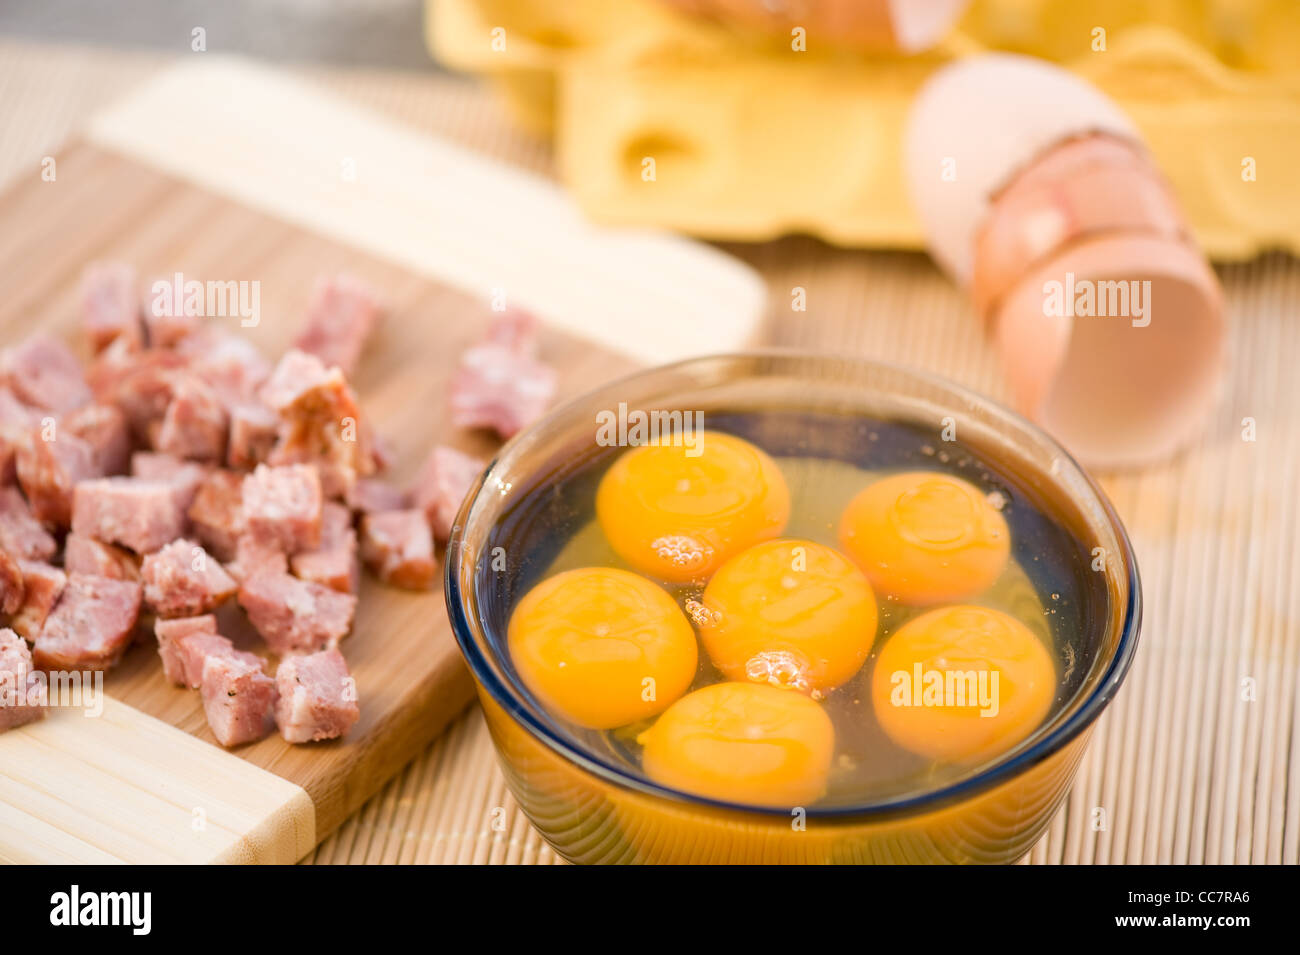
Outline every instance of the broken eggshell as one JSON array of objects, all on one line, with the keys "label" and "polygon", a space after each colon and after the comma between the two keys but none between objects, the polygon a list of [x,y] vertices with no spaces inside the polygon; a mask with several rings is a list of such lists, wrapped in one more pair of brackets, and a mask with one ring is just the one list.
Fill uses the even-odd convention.
[{"label": "broken eggshell", "polygon": [[1062,69],[1028,57],[998,54],[966,59],[940,72],[920,93],[909,118],[904,154],[910,189],[935,259],[958,281],[968,287],[1001,359],[1019,409],[1058,435],[1085,463],[1097,467],[1133,467],[1163,458],[1199,434],[1219,392],[1223,363],[1222,298],[1217,278],[1191,239],[1174,196],[1147,153],[1131,123],[1101,93]]}]

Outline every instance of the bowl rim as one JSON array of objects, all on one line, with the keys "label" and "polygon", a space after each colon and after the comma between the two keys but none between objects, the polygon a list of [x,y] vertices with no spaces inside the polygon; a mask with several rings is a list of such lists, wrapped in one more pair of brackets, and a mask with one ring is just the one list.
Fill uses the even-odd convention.
[{"label": "bowl rim", "polygon": [[1041,427],[995,400],[937,374],[897,362],[805,349],[769,347],[700,355],[632,372],[591,388],[557,406],[500,447],[468,490],[454,521],[444,561],[444,595],[451,627],[462,655],[478,686],[532,737],[561,758],[615,787],[688,807],[787,819],[791,809],[719,800],[663,786],[593,754],[553,731],[496,675],[474,640],[459,582],[463,534],[470,513],[491,472],[508,450],[538,429],[607,390],[652,376],[710,362],[764,359],[840,362],[900,373],[952,392],[960,399],[1011,420],[1075,468],[1115,535],[1127,573],[1128,595],[1115,652],[1091,693],[1058,725],[1029,746],[996,760],[972,775],[933,790],[857,805],[803,806],[808,820],[855,822],[883,820],[941,809],[974,797],[1012,779],[1059,752],[1091,726],[1114,697],[1130,669],[1139,641],[1143,609],[1139,568],[1126,528],[1103,490],[1077,460]]}]

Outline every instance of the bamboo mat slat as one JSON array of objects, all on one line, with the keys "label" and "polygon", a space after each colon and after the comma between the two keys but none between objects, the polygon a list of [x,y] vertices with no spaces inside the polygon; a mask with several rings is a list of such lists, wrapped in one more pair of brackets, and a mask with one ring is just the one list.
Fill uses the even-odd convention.
[{"label": "bamboo mat slat", "polygon": [[[1300,262],[1281,254],[1221,269],[1234,336],[1232,370],[1210,427],[1195,448],[1168,463],[1133,474],[1100,475],[1134,540],[1143,579],[1146,610],[1141,647],[1125,688],[1102,718],[1065,805],[1024,861],[1031,863],[1298,863],[1300,855],[1300,419]],[[796,238],[730,249],[766,276],[774,305],[768,339],[774,343],[865,355],[925,367],[1004,401],[1008,396],[965,300],[921,255],[834,250],[810,239]],[[540,840],[506,790],[480,712],[474,707],[304,861],[317,864],[362,863],[556,864],[562,861]],[[39,173],[39,162],[98,107],[163,65],[160,57],[0,41],[0,180]],[[459,79],[424,74],[310,70],[304,74],[356,102],[545,175],[554,167],[546,146],[513,129],[488,93]],[[806,289],[808,311],[788,309],[794,287]],[[1242,441],[1243,418],[1256,422],[1257,441]]]}]

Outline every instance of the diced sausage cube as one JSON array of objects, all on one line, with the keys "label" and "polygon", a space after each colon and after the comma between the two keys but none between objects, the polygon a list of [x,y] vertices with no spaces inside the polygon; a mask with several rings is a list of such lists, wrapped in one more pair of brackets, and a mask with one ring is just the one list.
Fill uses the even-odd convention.
[{"label": "diced sausage cube", "polygon": [[192,638],[211,638],[215,640],[225,640],[218,635],[216,616],[209,614],[199,616],[156,620],[154,628],[158,643],[158,650],[166,678],[173,684],[197,688],[200,683],[204,654],[200,651],[191,656],[185,652],[183,641]]},{"label": "diced sausage cube", "polygon": [[29,640],[35,640],[62,594],[67,582],[67,576],[63,570],[43,562],[19,560],[19,566],[23,576],[23,603],[10,619],[10,627]]},{"label": "diced sausage cube", "polygon": [[276,674],[278,694],[275,715],[282,737],[290,743],[301,743],[341,737],[358,721],[359,715],[355,684],[342,655],[336,650],[327,650],[315,654],[290,656],[281,661]]},{"label": "diced sausage cube", "polygon": [[210,385],[230,408],[241,402],[254,401],[258,389],[271,373],[271,365],[252,342],[244,337],[209,326],[205,326],[176,345],[177,352],[189,359],[191,371]]},{"label": "diced sausage cube", "polygon": [[28,500],[33,516],[51,527],[66,528],[70,524],[74,486],[79,482],[99,476],[93,449],[88,443],[63,429],[56,428],[47,436],[43,429],[33,430],[18,448],[16,467],[18,480]]},{"label": "diced sausage cube", "polygon": [[257,573],[245,577],[240,587],[238,599],[252,623],[274,653],[281,655],[297,652],[313,652],[334,647],[350,631],[357,598],[315,583],[304,581],[287,574]]},{"label": "diced sausage cube", "polygon": [[45,715],[48,699],[46,681],[33,665],[31,654],[25,641],[9,629],[0,629],[0,731],[17,727],[41,718]]},{"label": "diced sausage cube", "polygon": [[84,376],[80,363],[76,357],[65,345],[44,334],[37,334],[0,354],[0,383],[6,384],[21,401],[28,405],[58,413],[68,412],[90,402],[93,396]]},{"label": "diced sausage cube", "polygon": [[[366,440],[369,447],[370,463],[370,469],[364,473],[373,474],[380,474],[390,470],[395,460],[396,454],[391,442],[382,434],[376,431],[366,423],[362,423],[367,432]],[[363,479],[359,476],[356,480]]]},{"label": "diced sausage cube", "polygon": [[0,549],[17,559],[26,560],[49,561],[57,552],[57,542],[32,515],[25,500],[15,487],[0,487]]},{"label": "diced sausage cube", "polygon": [[453,448],[439,445],[434,447],[418,473],[412,495],[415,506],[424,512],[436,539],[444,544],[448,539],[456,516],[468,491],[485,467],[483,462]]},{"label": "diced sausage cube", "polygon": [[359,578],[358,544],[350,512],[341,505],[327,501],[323,507],[321,541],[319,549],[299,553],[292,556],[290,562],[294,575],[301,579],[321,584],[343,593],[357,593]]},{"label": "diced sausage cube", "polygon": [[79,483],[74,490],[72,529],[77,534],[124,546],[141,555],[151,553],[184,534],[186,517],[178,500],[176,487],[167,482],[124,477],[113,477]]},{"label": "diced sausage cube", "polygon": [[82,277],[82,325],[93,351],[98,354],[116,340],[121,339],[138,349],[143,343],[143,328],[136,272],[131,266],[120,263],[95,263],[86,269]]},{"label": "diced sausage cube", "polygon": [[256,664],[234,655],[210,654],[205,657],[201,679],[201,695],[209,727],[220,744],[229,747],[259,740],[275,729],[276,682],[263,672],[260,661]]},{"label": "diced sausage cube", "polygon": [[197,375],[178,373],[173,378],[172,395],[154,440],[154,447],[159,451],[189,460],[218,463],[225,459],[229,422],[227,411],[218,393]]},{"label": "diced sausage cube", "polygon": [[145,603],[161,617],[188,617],[205,613],[217,607],[236,592],[238,585],[217,560],[196,543],[180,539],[145,557],[141,569]]},{"label": "diced sausage cube", "polygon": [[184,510],[190,507],[200,485],[208,474],[208,469],[202,465],[181,459],[171,454],[152,452],[136,452],[131,459],[132,476],[146,480],[166,482],[173,487],[178,505]]},{"label": "diced sausage cube", "polygon": [[159,279],[151,283],[142,309],[150,347],[158,349],[171,348],[199,329],[204,321],[201,314],[191,312],[188,306],[186,291],[178,276],[178,281]]},{"label": "diced sausage cube", "polygon": [[358,480],[348,492],[347,503],[352,510],[363,513],[404,509],[410,506],[411,499],[409,494],[398,487],[382,479],[374,478],[363,478]]},{"label": "diced sausage cube", "polygon": [[381,319],[382,311],[376,292],[360,279],[344,274],[318,278],[308,307],[304,325],[294,342],[295,348],[318,357],[327,366],[338,366],[347,376],[352,374],[371,335]]},{"label": "diced sausage cube", "polygon": [[260,574],[284,575],[289,573],[288,558],[275,542],[268,542],[245,533],[237,539],[235,559],[227,564],[227,570],[237,581],[241,582],[253,575]]},{"label": "diced sausage cube", "polygon": [[67,573],[86,574],[136,582],[140,579],[139,559],[127,550],[81,535],[73,533],[66,538],[64,552],[64,568]]},{"label": "diced sausage cube", "polygon": [[20,401],[7,386],[0,385],[0,486],[13,484],[16,479],[16,459],[18,447],[25,441],[30,430],[38,425],[42,417],[42,413]]},{"label": "diced sausage cube", "polygon": [[498,344],[487,343],[473,346],[464,353],[452,380],[450,400],[451,419],[454,425],[463,428],[484,428],[494,430],[503,438],[509,438],[541,416],[549,405],[557,390],[557,378],[553,369],[534,358]]},{"label": "diced sausage cube", "polygon": [[519,355],[535,357],[538,352],[540,324],[532,313],[522,309],[512,308],[494,316],[484,339],[489,343],[501,346]]},{"label": "diced sausage cube", "polygon": [[215,470],[205,476],[187,512],[192,531],[199,541],[220,560],[228,563],[236,558],[238,541],[245,529],[242,500],[244,475],[225,470]]},{"label": "diced sausage cube", "polygon": [[268,460],[278,438],[279,418],[260,402],[247,401],[233,405],[230,410],[230,426],[226,460],[230,468],[251,469]]},{"label": "diced sausage cube", "polygon": [[130,643],[141,606],[142,592],[140,584],[81,574],[69,575],[61,597],[36,638],[33,657],[40,668],[48,670],[104,670],[115,666]]},{"label": "diced sausage cube", "polygon": [[305,465],[274,467],[259,465],[252,474],[245,477],[242,490],[242,502],[246,530],[252,535],[277,545],[288,554],[318,549],[320,545],[323,499],[319,476],[315,468]]},{"label": "diced sausage cube", "polygon": [[187,366],[187,359],[168,350],[150,349],[137,353],[126,350],[120,342],[116,342],[96,359],[89,371],[90,383],[99,401],[116,405],[123,413],[137,442],[152,445],[173,395],[174,374]]},{"label": "diced sausage cube", "polygon": [[0,614],[7,616],[17,613],[23,605],[25,598],[25,584],[22,569],[19,560],[0,550]]},{"label": "diced sausage cube", "polygon": [[218,634],[216,618],[210,614],[195,617],[158,620],[155,624],[159,653],[167,679],[174,684],[197,689],[201,684],[204,664],[208,656],[219,655],[231,657],[261,668],[262,662],[255,654],[236,650],[230,640]]},{"label": "diced sausage cube", "polygon": [[363,560],[379,578],[387,583],[408,589],[427,590],[432,584],[436,574],[432,534],[423,512],[415,509],[381,512],[366,515],[361,522],[361,547]]},{"label": "diced sausage cube", "polygon": [[346,378],[341,369],[328,367],[316,356],[294,349],[283,355],[259,391],[260,399],[269,409],[281,416],[292,414],[312,414],[321,409],[330,410],[337,402],[340,394],[347,390]]},{"label": "diced sausage cube", "polygon": [[313,464],[319,469],[321,481],[328,497],[344,496],[356,479],[375,473],[379,465],[374,452],[372,431],[363,419],[355,397],[340,368],[326,369],[318,359],[299,350],[286,354],[260,392],[262,399],[280,418],[278,441],[268,460],[274,465]]},{"label": "diced sausage cube", "polygon": [[117,475],[126,473],[130,463],[132,440],[129,426],[123,413],[116,406],[101,404],[89,404],[66,415],[59,421],[59,428],[66,433],[70,433],[87,442],[92,450],[97,476]]},{"label": "diced sausage cube", "polygon": [[117,405],[121,385],[137,368],[142,351],[139,346],[123,338],[117,338],[110,343],[86,366],[85,377],[96,401]]}]

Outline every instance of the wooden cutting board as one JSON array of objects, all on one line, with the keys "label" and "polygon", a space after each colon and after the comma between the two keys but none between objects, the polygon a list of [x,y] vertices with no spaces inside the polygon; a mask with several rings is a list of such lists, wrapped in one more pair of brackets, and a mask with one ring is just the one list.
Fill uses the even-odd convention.
[{"label": "wooden cutting board", "polygon": [[[395,477],[407,481],[430,446],[441,441],[487,457],[496,445],[484,435],[459,433],[446,423],[446,382],[462,348],[482,335],[494,295],[536,311],[549,321],[542,353],[560,372],[562,396],[580,393],[640,364],[741,347],[753,338],[763,312],[763,287],[749,270],[714,250],[672,237],[589,228],[554,186],[331,100],[282,76],[235,61],[213,60],[171,71],[97,118],[87,134],[0,196],[0,346],[42,329],[76,341],[79,273],[97,258],[131,261],[146,279],[162,276],[260,282],[261,323],[241,330],[272,358],[283,351],[304,311],[313,279],[320,272],[347,268],[384,291],[390,316],[353,379],[365,412],[396,451]],[[309,851],[436,735],[470,701],[472,689],[447,623],[441,590],[419,595],[391,589],[365,578],[353,634],[342,645],[357,682],[362,718],[343,741],[291,747],[277,736],[227,752],[210,737],[197,693],[166,684],[154,647],[142,641],[106,679],[102,713],[56,707],[46,721],[0,735],[0,860],[14,862],[293,862]]]}]

